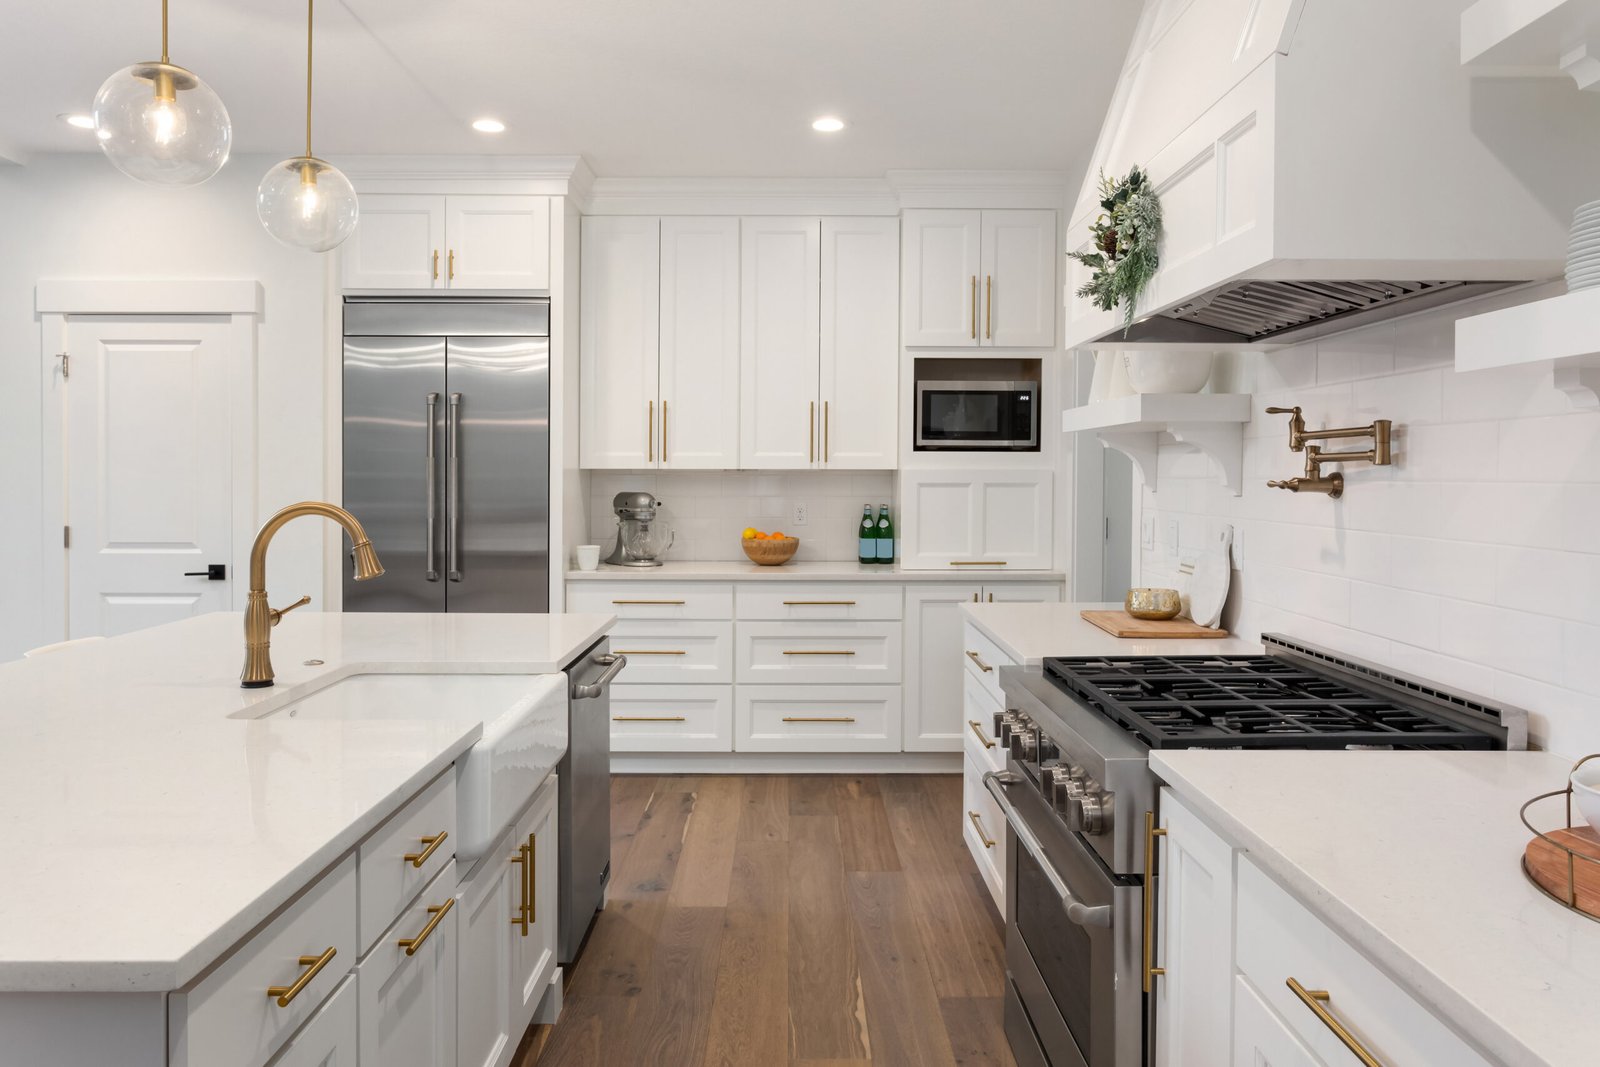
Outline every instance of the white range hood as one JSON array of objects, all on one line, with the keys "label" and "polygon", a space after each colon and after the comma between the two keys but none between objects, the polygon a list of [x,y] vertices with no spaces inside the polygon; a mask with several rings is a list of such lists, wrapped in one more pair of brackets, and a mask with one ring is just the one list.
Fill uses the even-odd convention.
[{"label": "white range hood", "polygon": [[1276,347],[1561,273],[1571,210],[1600,195],[1600,110],[1592,98],[1553,78],[1487,77],[1459,65],[1459,19],[1464,0],[1148,0],[1069,226],[1069,247],[1088,248],[1088,227],[1098,211],[1097,170],[1121,177],[1134,163],[1148,168],[1162,198],[1165,226],[1161,268],[1141,301],[1135,326],[1125,337],[1122,309],[1103,313],[1075,293],[1090,271],[1069,260],[1066,287],[1067,348],[1105,348],[1184,344],[1201,348]]}]

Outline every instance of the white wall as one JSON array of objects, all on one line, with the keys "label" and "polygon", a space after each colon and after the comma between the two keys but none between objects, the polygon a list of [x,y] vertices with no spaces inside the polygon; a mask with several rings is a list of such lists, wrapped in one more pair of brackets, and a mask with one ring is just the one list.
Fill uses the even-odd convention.
[{"label": "white wall", "polygon": [[[649,491],[663,500],[662,515],[675,531],[675,541],[665,558],[682,561],[745,560],[739,540],[743,529],[750,525],[767,532],[781,531],[800,538],[797,561],[857,560],[856,531],[864,504],[893,506],[894,472],[880,471],[683,471],[635,472],[596,471],[590,474],[589,534],[591,542],[603,545],[602,558],[609,553],[616,540],[616,518],[610,502],[619,491]],[[792,507],[799,502],[808,505],[808,524],[802,528],[792,525]]]},{"label": "white wall", "polygon": [[[1526,292],[1426,314],[1275,353],[1224,357],[1211,388],[1254,393],[1252,422],[1246,427],[1244,495],[1232,497],[1200,455],[1169,447],[1160,455],[1159,492],[1140,491],[1142,516],[1154,520],[1156,544],[1140,552],[1141,584],[1173,584],[1178,561],[1199,551],[1225,522],[1233,525],[1241,542],[1227,622],[1242,633],[1283,632],[1530,710],[1537,741],[1556,751],[1575,755],[1600,749],[1600,412],[1573,412],[1541,366],[1457,374],[1453,367],[1453,322],[1459,316],[1544,294]],[[1395,421],[1394,466],[1348,465],[1343,499],[1269,489],[1264,482],[1302,474],[1304,457],[1287,448],[1287,416],[1263,414],[1264,407],[1302,405],[1309,428],[1366,424],[1379,417]],[[1179,524],[1176,546],[1167,533],[1171,519]]]},{"label": "white wall", "polygon": [[[0,168],[0,466],[0,594],[0,661],[63,635],[42,633],[39,616],[43,598],[60,592],[40,588],[40,329],[34,310],[34,287],[41,278],[228,278],[260,280],[265,292],[258,348],[258,399],[261,467],[257,494],[258,514],[324,493],[323,334],[325,257],[284,248],[265,234],[255,216],[256,183],[275,158],[237,156],[207,184],[188,190],[153,190],[122,175],[99,155],[41,156],[24,168]],[[278,601],[321,590],[318,524],[305,521],[285,530],[274,542],[269,574]]]}]

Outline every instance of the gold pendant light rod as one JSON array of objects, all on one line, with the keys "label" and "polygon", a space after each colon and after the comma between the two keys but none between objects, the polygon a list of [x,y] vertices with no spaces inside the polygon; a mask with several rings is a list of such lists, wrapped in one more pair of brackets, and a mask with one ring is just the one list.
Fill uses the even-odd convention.
[{"label": "gold pendant light rod", "polygon": [[162,39],[161,64],[170,64],[170,60],[168,40],[168,14],[169,0],[162,0]]},{"label": "gold pendant light rod", "polygon": [[307,39],[307,72],[306,135],[306,157],[312,157],[312,82],[313,60],[313,28],[314,0],[308,0]]}]

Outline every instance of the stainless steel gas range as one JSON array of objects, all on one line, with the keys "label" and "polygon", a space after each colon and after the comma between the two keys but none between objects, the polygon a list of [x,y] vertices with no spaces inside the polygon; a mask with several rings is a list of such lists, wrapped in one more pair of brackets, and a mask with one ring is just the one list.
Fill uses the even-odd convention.
[{"label": "stainless steel gas range", "polygon": [[1007,711],[996,719],[995,734],[1008,749],[1007,770],[984,776],[1008,823],[1006,1033],[1020,1067],[1137,1067],[1150,1062],[1153,1020],[1147,1006],[1155,886],[1145,877],[1152,864],[1159,784],[1148,764],[1151,748],[1375,748],[1464,749],[1526,748],[1527,713],[1394,672],[1281,635],[1263,635],[1264,654],[1151,657],[1064,657],[1045,660],[1044,669],[1001,668]]}]

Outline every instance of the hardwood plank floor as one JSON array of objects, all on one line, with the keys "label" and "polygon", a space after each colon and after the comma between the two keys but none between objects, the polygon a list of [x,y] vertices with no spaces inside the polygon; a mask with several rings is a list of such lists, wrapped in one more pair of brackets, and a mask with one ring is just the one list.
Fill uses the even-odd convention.
[{"label": "hardwood plank floor", "polygon": [[799,1067],[909,1065],[936,1067],[1015,1067],[1002,1032],[1003,926],[961,839],[959,776],[617,776],[612,787],[613,885],[580,959],[567,975],[563,1016],[555,1026],[533,1026],[516,1054],[513,1067]]}]

